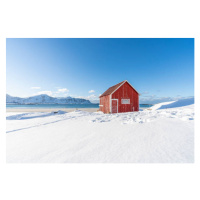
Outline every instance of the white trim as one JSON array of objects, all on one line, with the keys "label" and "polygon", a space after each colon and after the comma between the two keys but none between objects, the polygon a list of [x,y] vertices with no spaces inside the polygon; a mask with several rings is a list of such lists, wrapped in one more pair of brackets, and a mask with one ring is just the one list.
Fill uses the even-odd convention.
[{"label": "white trim", "polygon": [[104,105],[100,105],[98,106],[102,106]]},{"label": "white trim", "polygon": [[126,82],[140,95],[138,91],[126,80],[124,81],[123,82],[117,89],[115,89],[111,94],[111,95],[117,90]]},{"label": "white trim", "polygon": [[112,95],[110,95],[110,113],[112,113],[112,105],[111,98],[112,100]]},{"label": "white trim", "polygon": [[[110,99],[113,100],[117,100],[117,114],[118,112],[118,99]],[[112,108],[112,100],[111,102],[111,110]],[[111,112],[112,114],[112,109]]]},{"label": "white trim", "polygon": [[123,85],[126,81],[122,81],[124,82],[116,89],[111,93],[111,95]]},{"label": "white trim", "polygon": [[126,79],[127,84],[128,82],[130,86],[140,95],[140,93],[129,83]]}]

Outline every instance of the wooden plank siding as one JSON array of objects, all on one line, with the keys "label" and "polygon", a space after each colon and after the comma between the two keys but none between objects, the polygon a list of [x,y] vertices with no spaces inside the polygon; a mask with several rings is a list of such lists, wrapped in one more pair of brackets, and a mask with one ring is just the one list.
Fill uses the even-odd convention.
[{"label": "wooden plank siding", "polygon": [[[130,84],[126,82],[112,94],[112,99],[118,99],[118,112],[124,112],[139,111],[139,96],[137,92],[129,85]],[[122,99],[130,99],[130,104],[122,104]],[[134,111],[133,109],[134,107]]]},{"label": "wooden plank siding", "polygon": [[107,89],[100,97],[100,111],[104,112],[105,113],[115,113],[139,111],[139,94],[128,81],[123,81]]},{"label": "wooden plank siding", "polygon": [[[110,95],[106,95],[108,96],[102,96],[100,99],[100,111],[104,112],[105,113],[110,113]],[[104,106],[101,106],[102,105]]]}]

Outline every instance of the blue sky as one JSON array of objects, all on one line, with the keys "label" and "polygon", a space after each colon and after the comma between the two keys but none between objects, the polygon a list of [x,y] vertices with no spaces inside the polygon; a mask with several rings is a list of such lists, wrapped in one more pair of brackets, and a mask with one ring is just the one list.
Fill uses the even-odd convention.
[{"label": "blue sky", "polygon": [[13,96],[26,97],[45,93],[51,96],[63,97],[68,96],[86,98],[94,102],[98,100],[98,96],[104,92],[107,88],[124,80],[128,80],[136,89],[141,94],[140,99],[140,103],[153,103],[194,96],[194,39],[133,39],[129,38],[121,39],[88,39],[28,39],[10,39],[6,40],[6,59],[7,93]]}]

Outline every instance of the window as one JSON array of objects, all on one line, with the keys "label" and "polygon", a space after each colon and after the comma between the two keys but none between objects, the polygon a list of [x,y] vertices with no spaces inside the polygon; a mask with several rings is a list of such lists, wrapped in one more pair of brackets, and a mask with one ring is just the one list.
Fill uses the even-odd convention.
[{"label": "window", "polygon": [[121,99],[121,104],[130,104],[130,99]]}]

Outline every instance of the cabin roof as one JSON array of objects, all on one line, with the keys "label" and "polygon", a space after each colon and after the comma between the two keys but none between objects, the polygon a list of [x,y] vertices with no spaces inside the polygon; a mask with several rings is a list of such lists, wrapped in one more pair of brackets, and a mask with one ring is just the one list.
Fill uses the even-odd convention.
[{"label": "cabin roof", "polygon": [[105,91],[100,97],[109,95],[116,91],[118,88],[126,82],[139,94],[135,88],[126,80],[125,80],[121,82],[113,86],[112,86]]},{"label": "cabin roof", "polygon": [[112,86],[106,90],[103,94],[98,97],[100,97],[109,95],[116,91],[118,88],[126,82],[140,95],[136,89],[126,80],[125,80],[121,82],[113,86]]},{"label": "cabin roof", "polygon": [[105,91],[100,97],[109,95],[113,92],[124,82],[126,81],[123,81],[119,83],[113,86],[112,86]]}]

